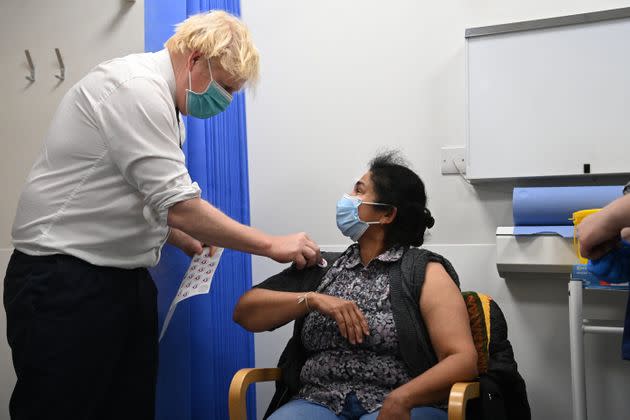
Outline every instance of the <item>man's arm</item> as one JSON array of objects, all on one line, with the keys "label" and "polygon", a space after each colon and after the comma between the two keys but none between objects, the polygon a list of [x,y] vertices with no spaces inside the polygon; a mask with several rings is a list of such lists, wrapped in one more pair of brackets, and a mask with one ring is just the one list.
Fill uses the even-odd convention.
[{"label": "man's arm", "polygon": [[285,236],[273,236],[248,226],[241,224],[227,216],[204,200],[199,198],[194,198],[177,203],[169,208],[167,222],[170,227],[180,230],[204,243],[233,249],[245,252],[268,257],[282,263],[294,262],[298,268],[314,265],[321,260],[319,248],[304,232]]},{"label": "man's arm", "polygon": [[234,221],[206,202],[199,198],[199,187],[192,182],[184,162],[184,156],[177,143],[178,136],[175,111],[170,104],[170,99],[158,80],[137,77],[120,86],[101,103],[94,113],[110,157],[126,180],[142,195],[145,206],[143,214],[150,223],[177,229],[204,243],[219,246],[270,257],[280,262],[295,262],[297,268],[315,264],[321,259],[318,246],[303,233],[280,237],[269,235]]}]

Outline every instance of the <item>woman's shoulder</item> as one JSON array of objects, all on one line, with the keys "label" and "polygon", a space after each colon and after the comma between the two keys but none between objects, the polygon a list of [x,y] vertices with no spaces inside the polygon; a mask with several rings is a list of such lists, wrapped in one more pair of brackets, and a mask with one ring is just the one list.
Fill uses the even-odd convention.
[{"label": "woman's shoulder", "polygon": [[321,251],[322,258],[329,264],[333,263],[344,254],[349,250],[347,248],[345,251],[339,252],[325,251]]},{"label": "woman's shoulder", "polygon": [[424,248],[409,247],[404,254],[403,258],[403,262],[407,263],[428,265],[430,262],[445,263],[451,263],[442,255]]},{"label": "woman's shoulder", "polygon": [[401,268],[403,272],[403,277],[417,281],[423,282],[424,280],[427,267],[430,263],[437,263],[443,266],[446,271],[455,283],[459,285],[459,278],[456,271],[450,261],[440,254],[423,248],[410,247],[405,253],[402,260]]},{"label": "woman's shoulder", "polygon": [[293,265],[274,275],[268,278],[254,287],[269,290],[291,292],[302,292],[315,290],[328,269],[343,253],[337,252],[321,252],[322,257],[326,263],[324,264],[318,264],[308,268],[298,269]]}]

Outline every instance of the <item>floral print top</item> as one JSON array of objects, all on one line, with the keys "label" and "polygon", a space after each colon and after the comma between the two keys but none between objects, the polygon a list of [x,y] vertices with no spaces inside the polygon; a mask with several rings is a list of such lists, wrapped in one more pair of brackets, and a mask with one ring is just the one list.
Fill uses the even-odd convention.
[{"label": "floral print top", "polygon": [[369,326],[370,336],[364,337],[362,344],[353,345],[341,335],[335,321],[317,312],[311,312],[306,318],[301,334],[302,341],[307,353],[307,359],[300,376],[302,387],[296,397],[324,405],[339,415],[342,410],[346,396],[354,392],[363,406],[369,413],[379,409],[388,393],[411,379],[398,350],[398,338],[390,301],[389,271],[392,264],[401,258],[406,248],[394,247],[381,254],[366,266],[362,265],[358,244],[354,244],[347,249],[325,275],[318,292],[354,301],[365,316]]}]

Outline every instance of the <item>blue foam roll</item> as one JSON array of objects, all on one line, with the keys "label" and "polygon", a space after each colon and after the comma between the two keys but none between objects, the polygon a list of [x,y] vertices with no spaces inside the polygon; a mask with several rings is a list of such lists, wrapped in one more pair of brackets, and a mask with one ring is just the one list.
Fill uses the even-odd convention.
[{"label": "blue foam roll", "polygon": [[515,226],[553,226],[572,225],[572,213],[579,210],[598,208],[605,206],[623,194],[623,186],[594,186],[590,187],[550,187],[528,188],[513,188],[513,214]]},{"label": "blue foam roll", "polygon": [[513,234],[518,236],[539,235],[546,235],[550,234],[559,235],[566,238],[574,237],[574,226],[570,225],[527,225],[525,226],[514,226]]}]

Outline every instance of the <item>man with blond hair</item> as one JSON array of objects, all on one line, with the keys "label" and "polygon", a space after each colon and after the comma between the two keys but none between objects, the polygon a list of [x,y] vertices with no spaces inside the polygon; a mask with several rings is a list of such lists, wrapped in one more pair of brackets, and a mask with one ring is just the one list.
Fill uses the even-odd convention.
[{"label": "man with blond hair", "polygon": [[317,245],[303,233],[275,237],[236,222],[200,198],[200,190],[188,174],[181,148],[183,137],[179,113],[205,119],[226,110],[234,93],[258,79],[259,55],[244,24],[228,13],[216,11],[191,17],[180,24],[161,52],[126,56],[99,64],[67,92],[57,109],[44,142],[43,151],[33,167],[21,195],[12,232],[15,249],[6,272],[4,302],[7,315],[7,332],[18,381],[9,406],[12,419],[153,419],[157,363],[157,319],[156,288],[146,268],[158,264],[162,245],[168,241],[191,255],[200,252],[203,243],[270,257],[278,262],[294,262],[298,268],[314,264],[321,259]]}]

